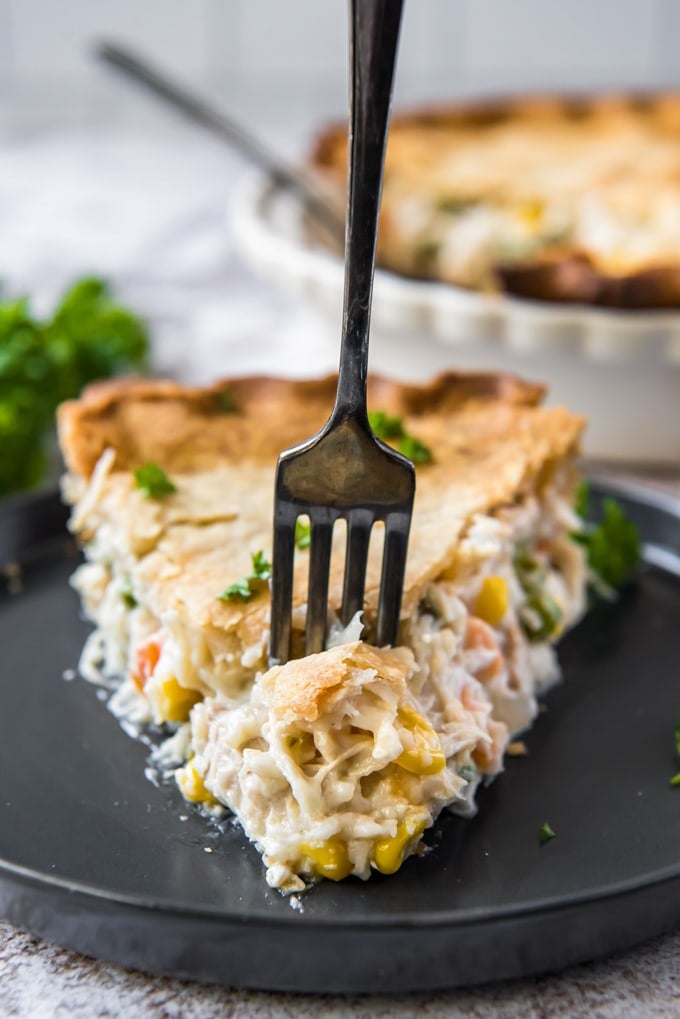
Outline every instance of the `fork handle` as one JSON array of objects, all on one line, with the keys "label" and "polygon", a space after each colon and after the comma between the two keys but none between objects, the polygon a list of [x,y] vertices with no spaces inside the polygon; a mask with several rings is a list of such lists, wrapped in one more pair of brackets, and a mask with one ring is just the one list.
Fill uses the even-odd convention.
[{"label": "fork handle", "polygon": [[332,419],[337,421],[351,416],[362,421],[367,428],[366,393],[370,318],[378,220],[391,95],[403,0],[349,0],[350,109],[348,198],[345,240],[345,276],[342,333],[338,389]]}]

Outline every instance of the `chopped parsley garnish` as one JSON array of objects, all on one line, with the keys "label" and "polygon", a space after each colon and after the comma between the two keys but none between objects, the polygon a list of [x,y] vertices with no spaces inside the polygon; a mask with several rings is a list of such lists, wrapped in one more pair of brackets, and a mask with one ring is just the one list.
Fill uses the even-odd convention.
[{"label": "chopped parsley garnish", "polygon": [[[602,503],[603,515],[599,524],[582,532],[572,534],[573,540],[582,545],[586,551],[588,566],[597,579],[610,588],[617,589],[622,586],[639,562],[641,554],[641,545],[638,531],[634,523],[627,518],[620,503],[612,498],[605,498]],[[581,517],[587,515],[589,502],[587,485],[583,483],[578,489],[576,508]]]},{"label": "chopped parsley garnish", "polygon": [[382,410],[368,412],[369,422],[377,437],[384,441],[401,438],[404,433],[402,417],[396,416],[392,416]]},{"label": "chopped parsley garnish", "polygon": [[442,246],[440,242],[435,240],[425,239],[418,243],[415,247],[413,252],[413,256],[415,267],[418,272],[425,273],[431,272],[434,268]]},{"label": "chopped parsley garnish", "polygon": [[381,440],[395,446],[400,453],[410,459],[415,463],[427,463],[432,461],[432,451],[418,439],[405,431],[402,418],[398,416],[393,416],[381,410],[369,412],[368,416],[371,427],[377,437]]},{"label": "chopped parsley garnish", "polygon": [[576,492],[574,504],[574,509],[578,516],[583,519],[587,518],[589,511],[589,503],[590,499],[589,486],[588,481],[582,480],[578,486]]},{"label": "chopped parsley garnish", "polygon": [[245,601],[249,600],[253,592],[251,589],[251,579],[247,577],[231,584],[219,597],[219,600],[233,600],[240,598]]},{"label": "chopped parsley garnish", "polygon": [[148,499],[160,499],[175,492],[177,488],[162,468],[153,462],[149,462],[134,471],[135,488],[143,489]]},{"label": "chopped parsley garnish", "polygon": [[[678,759],[680,760],[680,722],[676,722],[674,730],[675,746],[675,752]],[[680,771],[669,780],[672,787],[680,787]]]},{"label": "chopped parsley garnish", "polygon": [[561,622],[563,613],[559,604],[544,590],[535,590],[529,596],[519,611],[520,621],[524,633],[531,642],[539,643],[547,640],[555,633]]},{"label": "chopped parsley garnish", "polygon": [[249,578],[264,581],[270,580],[271,575],[271,563],[266,559],[261,549],[252,555],[252,572]]},{"label": "chopped parsley garnish", "polygon": [[477,203],[476,199],[453,195],[443,195],[436,201],[436,207],[438,211],[449,214],[456,215],[468,210],[475,206]]},{"label": "chopped parsley garnish", "polygon": [[535,643],[546,641],[556,632],[562,620],[562,608],[545,588],[547,574],[545,569],[538,560],[528,544],[520,543],[515,550],[514,567],[520,584],[527,598],[519,611],[520,624],[528,640]]},{"label": "chopped parsley garnish", "polygon": [[132,591],[130,585],[121,591],[121,598],[126,607],[131,610],[137,607],[138,603]]},{"label": "chopped parsley garnish", "polygon": [[233,394],[228,390],[224,390],[218,393],[217,398],[218,405],[220,410],[225,413],[233,413],[236,409]]},{"label": "chopped parsley garnish", "polygon": [[311,541],[311,523],[300,518],[296,519],[295,531],[295,535],[294,539],[296,547],[301,550],[309,548]]},{"label": "chopped parsley garnish", "polygon": [[556,833],[547,821],[544,822],[539,830],[539,841],[540,845],[543,845],[552,839],[556,837]]},{"label": "chopped parsley garnish", "polygon": [[254,595],[263,590],[271,576],[271,564],[265,557],[263,551],[260,550],[251,555],[252,568],[250,573],[245,577],[229,586],[217,599],[224,601],[232,601],[238,599],[246,602]]},{"label": "chopped parsley garnish", "polygon": [[475,766],[470,764],[462,766],[459,770],[459,776],[467,781],[471,781],[477,774],[477,770]]},{"label": "chopped parsley garnish", "polygon": [[432,460],[432,456],[428,447],[418,439],[412,436],[404,435],[399,442],[398,449],[402,454],[415,463],[427,463]]}]

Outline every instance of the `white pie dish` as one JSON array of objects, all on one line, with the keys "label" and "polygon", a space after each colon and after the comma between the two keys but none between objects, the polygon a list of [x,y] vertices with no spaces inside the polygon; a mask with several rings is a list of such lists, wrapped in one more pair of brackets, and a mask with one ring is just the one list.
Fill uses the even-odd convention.
[{"label": "white pie dish", "polygon": [[[548,383],[551,403],[565,403],[590,419],[584,450],[589,457],[616,461],[678,464],[680,460],[680,312],[632,312],[528,301],[507,296],[476,293],[442,283],[412,280],[379,269],[375,278],[371,344],[371,368],[400,379],[425,380],[444,368],[505,370]],[[231,204],[231,229],[241,255],[257,273],[284,289],[304,297],[326,321],[333,336],[338,337],[343,291],[343,267],[341,257],[309,239],[298,202],[259,175],[250,175],[237,190]]]}]

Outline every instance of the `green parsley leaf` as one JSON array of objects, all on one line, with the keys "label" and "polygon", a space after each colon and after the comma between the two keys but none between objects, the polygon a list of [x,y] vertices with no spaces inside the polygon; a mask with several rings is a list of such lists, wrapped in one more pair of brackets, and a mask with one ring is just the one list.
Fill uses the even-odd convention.
[{"label": "green parsley leaf", "polygon": [[515,548],[513,564],[521,586],[526,594],[531,594],[541,588],[546,578],[546,572],[539,562],[534,553],[531,546],[528,542],[520,542]]},{"label": "green parsley leaf", "polygon": [[261,549],[252,555],[252,572],[249,578],[265,581],[270,579],[271,575],[271,563],[266,559]]},{"label": "green parsley leaf", "polygon": [[372,429],[378,438],[384,441],[394,438],[397,439],[404,436],[403,419],[398,416],[392,416],[382,410],[377,410],[368,412],[368,418]]},{"label": "green parsley leaf", "polygon": [[244,578],[228,586],[222,594],[218,596],[219,600],[227,601],[239,598],[244,601],[248,601],[252,594],[250,583],[250,578]]},{"label": "green parsley leaf", "polygon": [[614,589],[621,587],[640,560],[641,547],[638,529],[625,515],[620,503],[610,497],[603,501],[603,517],[600,524],[584,532],[573,534],[572,538],[586,549],[588,565],[595,575],[605,584]]},{"label": "green parsley leaf", "polygon": [[526,600],[519,610],[520,624],[529,641],[537,643],[547,640],[555,633],[562,619],[562,609],[555,599],[545,590],[546,570],[539,562],[529,544],[524,542],[517,544],[513,561],[518,580],[526,596]]},{"label": "green parsley leaf", "polygon": [[77,282],[65,293],[52,317],[42,320],[35,317],[26,298],[0,300],[0,480],[0,496],[36,485],[41,481],[49,460],[49,440],[57,405],[63,400],[77,396],[85,383],[117,373],[138,371],[145,367],[148,354],[148,334],[140,318],[114,303],[103,280],[87,278]]},{"label": "green parsley leaf", "polygon": [[577,488],[575,496],[574,509],[578,516],[585,520],[588,516],[590,503],[590,488],[588,483],[585,479],[580,482]]},{"label": "green parsley leaf", "polygon": [[300,518],[296,519],[295,532],[295,544],[298,549],[303,550],[309,548],[311,541],[311,523]]},{"label": "green parsley leaf", "polygon": [[454,195],[444,195],[439,198],[436,203],[436,207],[438,211],[453,215],[457,215],[472,208],[477,204],[477,200]]},{"label": "green parsley leaf", "polygon": [[539,830],[539,841],[540,845],[544,845],[547,842],[556,837],[556,833],[547,821],[545,821]]},{"label": "green parsley leaf", "polygon": [[108,285],[104,280],[94,277],[86,277],[76,282],[63,296],[51,322],[44,327],[46,342],[56,360],[63,358],[61,369],[62,391],[58,394],[61,400],[73,395],[89,381],[137,370],[146,366],[148,354],[148,332],[142,320],[112,299]]},{"label": "green parsley leaf", "polygon": [[233,394],[228,390],[223,390],[217,394],[217,402],[220,410],[224,413],[233,413],[236,409]]},{"label": "green parsley leaf", "polygon": [[427,463],[432,461],[432,455],[430,449],[418,439],[412,436],[404,435],[400,440],[398,444],[398,451],[415,463]]},{"label": "green parsley leaf", "polygon": [[160,499],[175,492],[177,488],[162,468],[153,462],[149,462],[134,471],[134,477],[135,487],[143,489],[148,499]]},{"label": "green parsley leaf", "polygon": [[678,773],[670,779],[670,785],[673,787],[680,787],[680,773]]},{"label": "green parsley leaf", "polygon": [[218,596],[218,600],[227,601],[239,599],[247,602],[251,597],[262,589],[271,576],[271,564],[265,557],[263,551],[259,550],[251,555],[252,568],[250,573],[245,577],[229,586],[222,594]]},{"label": "green parsley leaf", "polygon": [[562,610],[559,604],[544,590],[535,590],[527,599],[519,611],[520,621],[523,631],[531,643],[538,643],[548,640],[556,631],[562,619]]},{"label": "green parsley leaf", "polygon": [[400,453],[410,459],[415,463],[427,463],[432,461],[432,454],[429,448],[418,439],[410,435],[405,431],[402,418],[398,416],[392,416],[382,410],[370,411],[368,417],[372,430],[381,441],[394,443]]},{"label": "green parsley leaf", "polygon": [[440,242],[435,240],[425,239],[417,244],[413,252],[413,256],[415,267],[418,273],[425,275],[433,271],[442,246]]},{"label": "green parsley leaf", "polygon": [[131,610],[137,607],[138,603],[131,589],[128,587],[121,592],[121,598],[126,607]]}]

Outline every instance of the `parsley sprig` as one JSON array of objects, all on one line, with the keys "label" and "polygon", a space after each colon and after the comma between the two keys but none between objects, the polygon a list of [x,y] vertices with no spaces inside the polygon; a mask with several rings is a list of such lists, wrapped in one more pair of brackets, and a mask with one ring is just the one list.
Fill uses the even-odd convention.
[{"label": "parsley sprig", "polygon": [[539,829],[539,843],[541,846],[556,837],[556,833],[552,828],[550,824],[546,820]]},{"label": "parsley sprig", "polygon": [[396,447],[398,451],[415,463],[428,463],[432,461],[432,454],[430,449],[420,440],[406,432],[402,418],[398,416],[393,416],[382,410],[377,410],[368,413],[369,422],[373,431],[379,439]]},{"label": "parsley sprig", "polygon": [[519,612],[520,624],[529,642],[538,643],[546,641],[556,632],[562,620],[563,614],[560,606],[545,588],[547,573],[546,569],[538,560],[529,544],[521,541],[515,550],[514,565],[517,577],[525,595],[525,600]]},{"label": "parsley sprig", "polygon": [[143,490],[147,498],[157,500],[177,491],[175,485],[163,469],[157,464],[153,462],[148,462],[134,471],[134,481],[135,487]]},{"label": "parsley sprig", "polygon": [[[605,498],[602,504],[603,514],[601,522],[597,525],[572,535],[573,540],[585,547],[589,567],[596,579],[608,588],[617,589],[621,587],[640,561],[641,545],[638,531],[634,523],[627,518],[620,503],[612,498]],[[587,516],[589,505],[589,493],[585,482],[579,489],[577,496],[576,511],[583,517]]]},{"label": "parsley sprig", "polygon": [[236,407],[235,401],[232,393],[227,389],[219,391],[216,398],[218,406],[221,412],[227,414],[235,413]]},{"label": "parsley sprig", "polygon": [[[675,724],[674,734],[675,740],[675,748],[676,756],[680,762],[680,721]],[[680,772],[677,772],[670,780],[671,787],[680,787]]]},{"label": "parsley sprig", "polygon": [[95,379],[144,370],[148,357],[149,341],[146,326],[135,314],[115,301],[103,279],[87,277],[78,281],[65,292],[52,315],[44,319],[36,316],[27,297],[0,300],[0,496],[36,485],[41,481],[49,462],[49,437],[53,426],[55,409],[61,401],[77,396],[84,386]]},{"label": "parsley sprig", "polygon": [[251,555],[252,568],[250,573],[243,578],[230,585],[217,598],[222,601],[232,601],[237,600],[248,601],[251,597],[264,589],[271,576],[271,563],[266,559],[261,549]]},{"label": "parsley sprig", "polygon": [[298,518],[295,525],[295,534],[294,539],[296,547],[301,550],[309,548],[311,541],[311,524],[309,520],[305,520]]}]

